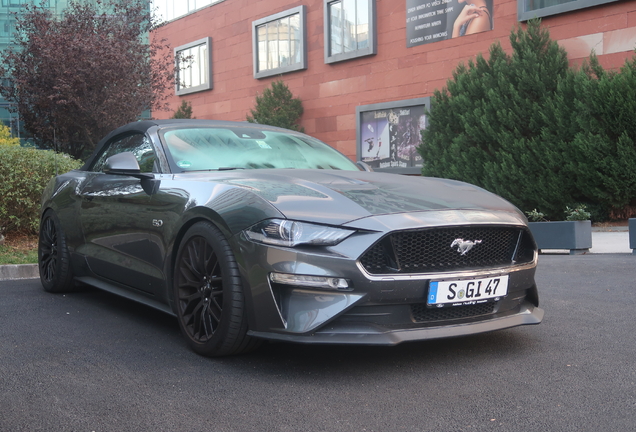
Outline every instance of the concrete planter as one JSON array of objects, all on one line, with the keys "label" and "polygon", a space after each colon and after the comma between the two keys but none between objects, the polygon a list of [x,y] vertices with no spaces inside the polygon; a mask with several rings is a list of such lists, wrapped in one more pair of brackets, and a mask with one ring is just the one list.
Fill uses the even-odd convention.
[{"label": "concrete planter", "polygon": [[592,246],[592,240],[591,221],[588,220],[584,221],[565,221],[543,222],[531,222],[528,224],[537,244],[539,250],[550,249],[569,249],[571,255],[587,253]]},{"label": "concrete planter", "polygon": [[629,220],[628,218],[629,240],[629,246],[632,250],[632,254],[636,254],[636,218],[630,218]]}]

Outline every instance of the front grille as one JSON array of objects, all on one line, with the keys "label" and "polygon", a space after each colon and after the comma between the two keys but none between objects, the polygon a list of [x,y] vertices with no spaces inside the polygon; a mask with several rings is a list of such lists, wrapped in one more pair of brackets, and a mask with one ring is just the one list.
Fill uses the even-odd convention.
[{"label": "front grille", "polygon": [[[465,226],[394,232],[386,236],[365,252],[360,259],[362,266],[371,274],[427,273],[488,268],[532,262],[536,245],[528,229],[513,227],[485,226],[472,227]],[[476,244],[463,254],[458,249],[459,245],[451,246],[458,239]]]},{"label": "front grille", "polygon": [[495,303],[491,302],[473,305],[439,308],[429,308],[424,304],[411,304],[411,311],[413,319],[417,323],[426,322],[459,319],[491,314],[494,313]]}]

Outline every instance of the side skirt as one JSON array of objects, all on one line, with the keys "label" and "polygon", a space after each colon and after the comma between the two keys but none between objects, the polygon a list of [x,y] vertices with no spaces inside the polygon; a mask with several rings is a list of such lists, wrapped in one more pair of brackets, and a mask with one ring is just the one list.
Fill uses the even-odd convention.
[{"label": "side skirt", "polygon": [[172,316],[176,316],[169,305],[156,300],[140,292],[137,292],[130,289],[123,288],[90,276],[75,277],[77,281],[85,284],[140,303],[168,314]]}]

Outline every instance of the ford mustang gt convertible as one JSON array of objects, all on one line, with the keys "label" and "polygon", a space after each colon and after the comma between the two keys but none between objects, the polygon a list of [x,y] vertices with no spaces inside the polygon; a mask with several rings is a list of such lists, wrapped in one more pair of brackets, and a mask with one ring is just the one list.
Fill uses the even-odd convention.
[{"label": "ford mustang gt convertible", "polygon": [[82,168],[54,177],[43,193],[39,247],[39,270],[44,290],[55,293],[69,291],[84,283],[174,314],[192,350],[211,357],[251,351],[264,340],[310,343],[389,345],[405,342],[473,334],[541,322],[543,315],[534,278],[538,250],[522,213],[507,201],[478,187],[451,180],[372,172],[364,163],[356,164],[329,146],[305,134],[257,124],[201,120],[162,120],[133,122],[108,134]]}]

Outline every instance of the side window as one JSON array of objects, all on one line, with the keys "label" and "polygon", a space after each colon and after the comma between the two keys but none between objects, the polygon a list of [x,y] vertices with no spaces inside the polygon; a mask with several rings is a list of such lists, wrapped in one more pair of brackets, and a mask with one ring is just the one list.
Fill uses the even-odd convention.
[{"label": "side window", "polygon": [[155,169],[156,156],[149,139],[144,134],[135,134],[123,137],[119,137],[107,144],[93,164],[91,171],[96,172],[102,172],[104,168],[106,160],[111,156],[124,152],[132,152],[136,157],[142,173],[150,173],[157,170]]}]

